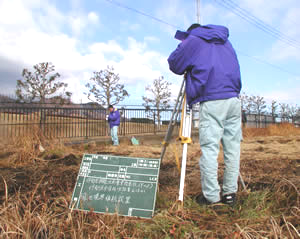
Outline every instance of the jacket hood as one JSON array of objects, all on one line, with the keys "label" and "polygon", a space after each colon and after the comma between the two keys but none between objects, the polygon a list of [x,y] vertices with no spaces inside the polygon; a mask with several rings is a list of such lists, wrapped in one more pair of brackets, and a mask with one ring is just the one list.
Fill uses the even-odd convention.
[{"label": "jacket hood", "polygon": [[201,38],[207,41],[212,42],[221,43],[225,43],[227,40],[229,36],[229,32],[227,28],[223,26],[215,25],[204,25],[206,26],[201,26],[186,32],[182,31],[177,31],[175,35],[175,38],[179,40],[183,40],[187,38],[190,35],[196,36]]}]

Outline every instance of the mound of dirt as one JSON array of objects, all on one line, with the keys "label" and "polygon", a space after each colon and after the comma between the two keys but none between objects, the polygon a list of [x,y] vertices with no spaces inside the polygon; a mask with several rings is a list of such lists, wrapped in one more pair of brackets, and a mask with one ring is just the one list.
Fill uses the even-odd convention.
[{"label": "mound of dirt", "polygon": [[77,157],[74,154],[70,154],[58,160],[53,161],[53,163],[58,164],[62,164],[66,166],[76,165],[80,164],[81,159]]}]

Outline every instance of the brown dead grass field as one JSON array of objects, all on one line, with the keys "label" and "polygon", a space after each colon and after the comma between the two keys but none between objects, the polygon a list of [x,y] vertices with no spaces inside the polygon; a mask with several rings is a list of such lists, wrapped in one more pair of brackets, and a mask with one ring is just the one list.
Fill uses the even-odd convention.
[{"label": "brown dead grass field", "polygon": [[[166,154],[160,169],[159,186],[154,216],[151,220],[76,211],[70,211],[69,205],[83,153],[107,154],[136,157],[155,158],[160,158],[162,137],[150,140],[140,139],[141,144],[133,147],[128,140],[124,139],[119,147],[113,147],[108,143],[95,141],[83,144],[65,144],[65,142],[40,138],[35,134],[0,143],[0,238],[300,238],[300,130],[288,124],[267,127],[267,129],[244,129],[243,133],[244,137],[241,148],[241,173],[247,188],[247,192],[240,186],[237,203],[234,208],[225,207],[217,210],[197,205],[192,198],[201,192],[200,177],[198,162],[201,152],[197,139],[188,147],[188,156],[183,207],[177,202],[180,176],[176,163],[175,154],[181,155],[181,145],[177,142],[168,146]],[[219,179],[222,184],[223,151],[219,155]],[[40,153],[37,146],[41,142],[47,151]]]}]

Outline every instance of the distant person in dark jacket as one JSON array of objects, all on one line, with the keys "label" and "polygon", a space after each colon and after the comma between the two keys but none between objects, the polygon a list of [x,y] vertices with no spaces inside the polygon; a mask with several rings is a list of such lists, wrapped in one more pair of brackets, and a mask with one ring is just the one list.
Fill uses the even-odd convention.
[{"label": "distant person in dark jacket", "polygon": [[[238,186],[240,155],[241,113],[241,105],[239,95],[241,88],[241,80],[239,63],[235,52],[231,44],[228,39],[229,33],[228,29],[224,26],[210,25],[202,26],[199,24],[193,24],[188,28],[186,32],[176,31],[175,38],[181,41],[176,50],[172,52],[168,59],[170,70],[176,74],[182,75],[186,72],[186,92],[187,102],[190,108],[196,103],[200,102],[200,107],[199,136],[202,155],[199,161],[200,168],[202,189],[203,195],[198,195],[196,201],[200,204],[205,205],[216,204],[222,202],[231,205],[235,203]],[[223,146],[225,167],[223,180],[222,193],[218,181],[218,160],[219,146],[220,140]]]},{"label": "distant person in dark jacket", "polygon": [[118,127],[120,124],[120,114],[118,110],[111,105],[109,107],[109,112],[110,112],[108,117],[108,121],[110,126],[111,132],[112,142],[114,146],[115,146],[119,145],[118,134]]}]

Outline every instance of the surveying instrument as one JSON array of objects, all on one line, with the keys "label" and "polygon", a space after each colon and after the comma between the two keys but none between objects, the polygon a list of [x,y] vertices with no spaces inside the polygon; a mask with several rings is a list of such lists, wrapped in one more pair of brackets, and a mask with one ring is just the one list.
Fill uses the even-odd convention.
[{"label": "surveying instrument", "polygon": [[[163,145],[160,157],[161,159],[161,163],[163,162],[163,158],[165,154],[167,147],[171,140],[174,128],[178,122],[177,120],[181,109],[181,119],[180,123],[179,136],[177,139],[181,142],[183,146],[181,168],[180,176],[180,180],[179,195],[178,201],[181,201],[183,204],[184,186],[186,169],[187,157],[187,152],[188,144],[192,142],[191,136],[192,124],[193,112],[192,108],[187,108],[186,94],[185,92],[186,72],[184,78],[181,85],[179,93],[176,100],[175,104],[168,127],[164,140],[162,143]],[[241,174],[238,175],[244,190],[246,190],[246,187],[242,178]]]}]

